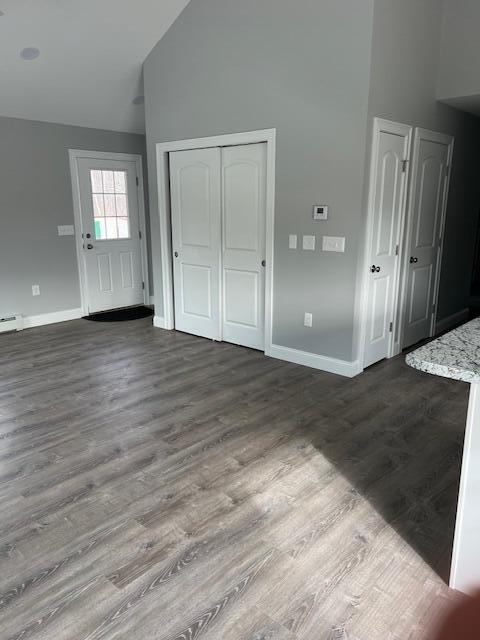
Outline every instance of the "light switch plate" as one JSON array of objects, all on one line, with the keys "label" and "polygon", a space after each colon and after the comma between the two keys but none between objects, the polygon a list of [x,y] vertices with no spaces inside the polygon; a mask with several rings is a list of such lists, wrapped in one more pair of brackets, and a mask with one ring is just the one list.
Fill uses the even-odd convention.
[{"label": "light switch plate", "polygon": [[322,251],[339,252],[345,252],[345,237],[337,237],[323,236],[322,245]]},{"label": "light switch plate", "polygon": [[289,249],[297,249],[297,235],[295,234],[290,234],[289,237]]},{"label": "light switch plate", "polygon": [[74,234],[74,226],[72,225],[59,225],[57,228],[58,232],[58,236],[73,236]]},{"label": "light switch plate", "polygon": [[313,235],[304,235],[303,238],[303,242],[302,244],[303,250],[309,250],[314,251],[315,249],[315,236]]},{"label": "light switch plate", "polygon": [[328,209],[329,209],[328,205],[314,205],[313,210],[313,219],[317,221],[320,220],[327,220],[328,218]]},{"label": "light switch plate", "polygon": [[313,324],[313,317],[312,313],[306,312],[304,314],[304,326],[307,327],[311,328]]}]

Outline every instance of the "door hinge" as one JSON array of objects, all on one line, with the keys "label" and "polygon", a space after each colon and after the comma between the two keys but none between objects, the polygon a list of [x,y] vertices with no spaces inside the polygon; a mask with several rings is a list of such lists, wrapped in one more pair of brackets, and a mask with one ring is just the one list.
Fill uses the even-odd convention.
[{"label": "door hinge", "polygon": [[139,179],[137,175],[136,178],[136,185],[139,186]]},{"label": "door hinge", "polygon": [[146,283],[142,282],[142,290],[146,289],[145,288],[145,284]]},{"label": "door hinge", "polygon": [[407,171],[408,161],[409,160],[405,159],[403,160],[402,161],[402,173],[405,173]]},{"label": "door hinge", "polygon": [[142,238],[142,234],[141,230],[138,231],[139,237],[141,240]]},{"label": "door hinge", "polygon": [[432,305],[432,312],[434,312],[436,308],[436,304],[434,302]]},{"label": "door hinge", "polygon": [[389,327],[389,332],[391,333],[393,330],[393,322],[390,322]]},{"label": "door hinge", "polygon": [[399,247],[398,243],[395,247],[395,255],[398,256],[399,254]]}]

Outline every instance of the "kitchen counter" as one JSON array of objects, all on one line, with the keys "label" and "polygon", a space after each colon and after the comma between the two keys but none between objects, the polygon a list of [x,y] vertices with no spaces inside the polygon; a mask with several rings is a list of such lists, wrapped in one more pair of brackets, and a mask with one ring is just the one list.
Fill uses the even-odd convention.
[{"label": "kitchen counter", "polygon": [[480,383],[480,318],[476,318],[421,347],[413,351],[406,356],[407,365],[427,373],[471,383]]},{"label": "kitchen counter", "polygon": [[474,593],[480,586],[480,318],[471,321],[451,331],[406,355],[406,364],[427,373],[470,383],[470,391],[465,434],[456,520],[449,586],[467,593]]}]

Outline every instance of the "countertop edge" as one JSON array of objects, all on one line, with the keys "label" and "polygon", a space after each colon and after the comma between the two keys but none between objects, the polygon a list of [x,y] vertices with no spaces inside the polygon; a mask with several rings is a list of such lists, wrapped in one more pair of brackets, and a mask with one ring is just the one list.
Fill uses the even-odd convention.
[{"label": "countertop edge", "polygon": [[476,383],[480,382],[480,374],[463,369],[431,362],[427,360],[424,360],[416,355],[414,351],[406,355],[405,362],[411,367],[426,373],[469,383]]}]

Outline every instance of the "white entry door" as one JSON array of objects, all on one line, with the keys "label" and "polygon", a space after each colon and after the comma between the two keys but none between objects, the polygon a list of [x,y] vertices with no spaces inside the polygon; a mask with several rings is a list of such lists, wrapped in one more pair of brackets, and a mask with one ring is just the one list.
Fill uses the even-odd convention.
[{"label": "white entry door", "polygon": [[139,227],[139,204],[137,190],[137,170],[135,161],[78,157],[77,163],[81,221],[82,249],[85,276],[84,293],[89,313],[136,305],[144,303],[144,291],[142,263],[142,251]]},{"label": "white entry door", "polygon": [[441,244],[448,191],[449,170],[453,141],[452,137],[420,129],[416,129],[412,173],[410,219],[407,243],[407,262],[405,312],[403,347],[405,348],[432,335],[434,330],[435,306],[438,289],[441,255]]},{"label": "white entry door", "polygon": [[266,144],[246,145],[170,152],[170,176],[175,322],[176,329],[217,340],[223,340],[258,349],[264,349],[265,242],[266,172]]},{"label": "white entry door", "polygon": [[395,299],[399,274],[399,250],[401,243],[406,201],[406,191],[407,177],[406,168],[410,150],[411,128],[404,125],[376,120],[374,132],[370,202],[369,204],[371,225],[368,250],[368,276],[364,363],[366,367],[390,355],[394,327]]},{"label": "white entry door", "polygon": [[170,153],[171,211],[174,288],[175,326],[178,330],[221,341],[220,288],[221,248],[221,153],[219,148],[196,149]]},{"label": "white entry door", "polygon": [[222,332],[224,340],[230,342],[257,349],[264,350],[265,292],[265,217],[266,195],[266,143],[227,147],[222,149],[222,209],[223,231],[222,236],[223,254],[222,258],[223,290],[223,323]]}]

